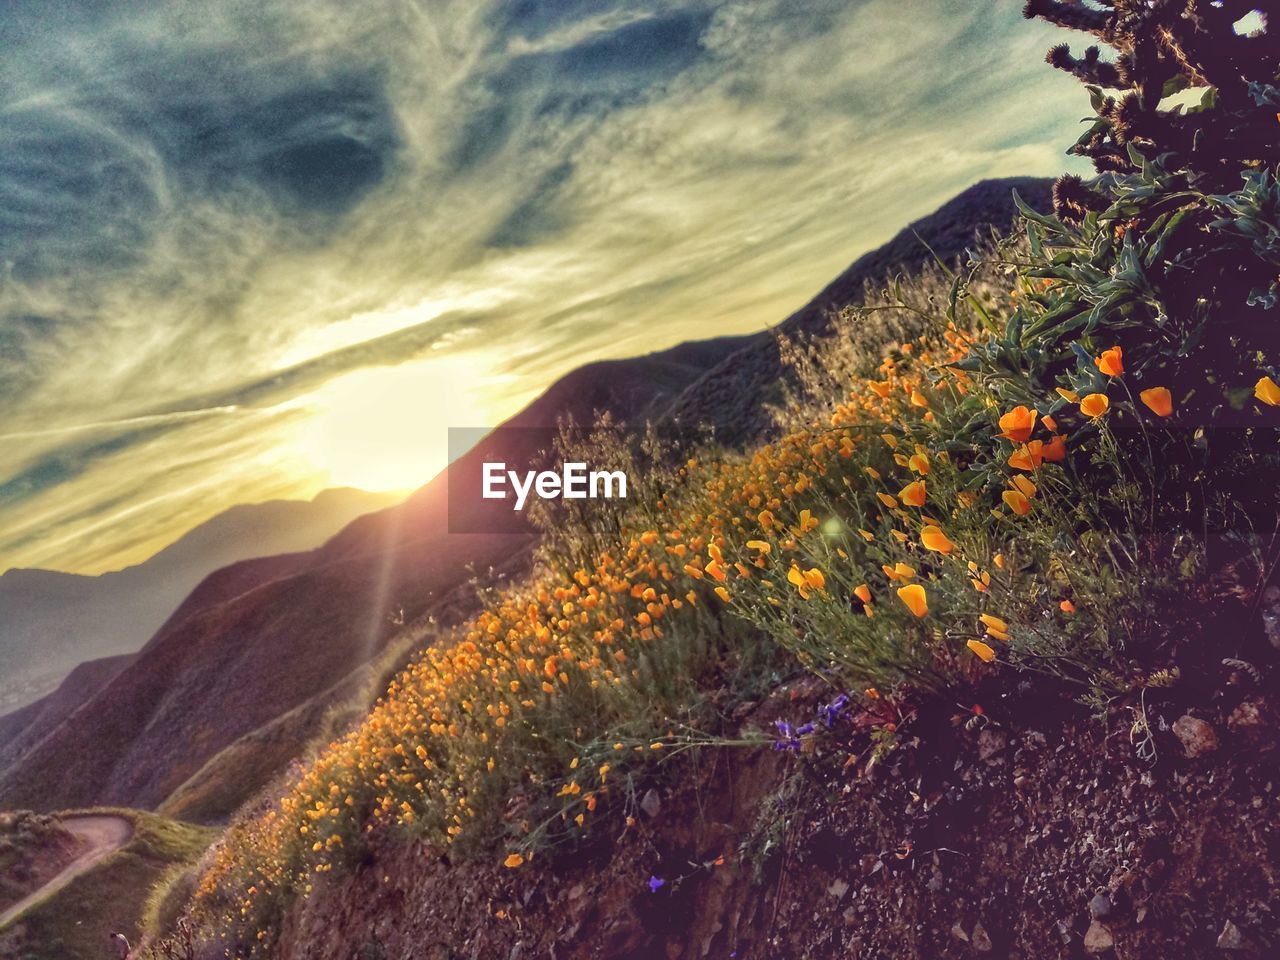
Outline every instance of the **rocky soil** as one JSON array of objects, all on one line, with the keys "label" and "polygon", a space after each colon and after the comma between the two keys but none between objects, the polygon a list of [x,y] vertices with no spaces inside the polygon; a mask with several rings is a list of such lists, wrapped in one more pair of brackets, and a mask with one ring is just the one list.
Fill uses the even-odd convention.
[{"label": "rocky soil", "polygon": [[[1103,716],[1090,715],[1064,691],[1046,693],[1045,686],[978,689],[966,703],[876,704],[875,712],[847,716],[801,751],[722,748],[668,764],[663,786],[632,795],[630,824],[620,808],[596,832],[595,846],[543,855],[517,871],[461,859],[428,847],[389,843],[291,914],[279,955],[300,960],[451,958],[594,960],[598,958],[868,958],[936,960],[971,958],[1174,960],[1275,957],[1280,949],[1280,757],[1275,694],[1246,673],[1221,678],[1212,701],[1193,708],[1177,688],[1148,690],[1112,703]],[[775,719],[810,720],[824,692],[802,679],[748,710],[743,725],[770,730]]]}]

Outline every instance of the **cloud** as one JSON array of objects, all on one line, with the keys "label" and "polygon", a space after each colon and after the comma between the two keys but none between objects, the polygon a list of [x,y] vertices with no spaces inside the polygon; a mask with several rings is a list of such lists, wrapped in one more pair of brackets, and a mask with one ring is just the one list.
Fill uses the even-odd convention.
[{"label": "cloud", "polygon": [[[5,13],[0,81],[0,564],[96,571],[141,558],[224,506],[275,495],[311,495],[327,478],[298,446],[333,382],[362,370],[471,364],[476,403],[498,420],[559,375],[588,360],[648,352],[689,338],[758,329],[787,315],[854,258],[979,177],[1059,171],[1081,104],[1077,86],[1040,63],[1050,33],[1022,21],[1016,2],[899,4],[888,0],[493,0],[423,4],[407,0],[208,0],[202,4],[29,2]],[[453,412],[412,411],[443,436]]]}]

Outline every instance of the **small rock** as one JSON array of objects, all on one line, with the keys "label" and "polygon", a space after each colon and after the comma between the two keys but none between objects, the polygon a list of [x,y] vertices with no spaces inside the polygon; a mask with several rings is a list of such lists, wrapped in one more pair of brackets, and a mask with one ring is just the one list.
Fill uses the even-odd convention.
[{"label": "small rock", "polygon": [[975,922],[971,936],[971,941],[975,950],[981,953],[985,953],[990,952],[993,948],[993,943],[988,933],[980,922]]},{"label": "small rock", "polygon": [[1217,940],[1216,945],[1220,950],[1237,951],[1246,949],[1247,945],[1243,933],[1230,919],[1226,920]]},{"label": "small rock", "polygon": [[828,893],[838,899],[843,898],[850,888],[850,885],[842,879],[838,878],[832,882],[828,888]]},{"label": "small rock", "polygon": [[1187,757],[1194,758],[1212,752],[1218,748],[1218,738],[1212,726],[1204,721],[1189,715],[1184,715],[1174,722],[1171,729],[1181,742]]},{"label": "small rock", "polygon": [[1107,919],[1111,914],[1113,909],[1113,905],[1110,899],[1104,894],[1097,894],[1090,901],[1088,905],[1089,912],[1091,917],[1096,920],[1100,920]]},{"label": "small rock", "polygon": [[952,926],[950,930],[951,936],[959,941],[967,943],[971,940],[958,920]]},{"label": "small rock", "polygon": [[1228,718],[1227,725],[1232,731],[1238,731],[1254,729],[1262,725],[1262,715],[1258,702],[1254,700],[1245,700],[1238,705]]},{"label": "small rock", "polygon": [[986,761],[1004,749],[1007,744],[1007,735],[1002,731],[989,727],[985,727],[978,736],[979,760]]},{"label": "small rock", "polygon": [[1114,947],[1114,939],[1108,928],[1095,919],[1084,935],[1083,944],[1087,954],[1101,954]]},{"label": "small rock", "polygon": [[653,789],[649,789],[640,801],[640,806],[642,811],[651,818],[655,818],[661,810],[661,802],[658,793]]}]

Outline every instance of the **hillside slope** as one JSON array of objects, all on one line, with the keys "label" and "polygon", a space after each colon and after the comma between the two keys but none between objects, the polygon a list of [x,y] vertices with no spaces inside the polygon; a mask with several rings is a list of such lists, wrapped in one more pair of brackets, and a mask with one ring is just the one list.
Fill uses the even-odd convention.
[{"label": "hillside slope", "polygon": [[[403,625],[430,615],[449,623],[473,609],[473,572],[483,573],[486,584],[519,571],[527,561],[531,534],[449,534],[447,471],[400,505],[357,518],[322,547],[309,553],[244,561],[208,576],[132,662],[81,706],[15,757],[0,776],[0,806],[52,809],[108,803],[148,808],[157,806],[228,746],[240,742],[233,756],[252,777],[243,778],[234,794],[238,800],[301,749],[311,734],[309,725],[281,723],[259,738],[248,736],[306,703],[320,709],[328,691],[378,654]],[[687,386],[734,345],[730,340],[688,345],[634,360],[596,362],[567,375],[506,425],[516,427],[551,427],[564,415],[588,423],[597,409],[622,417],[653,410]],[[527,458],[533,450],[498,449],[489,440],[454,465],[455,470],[477,470],[482,458]],[[226,813],[225,802],[199,808],[214,819]],[[503,437],[502,444],[527,442],[520,432]],[[216,786],[201,780],[201,797]]]},{"label": "hillside slope", "polygon": [[[304,731],[288,723],[256,741],[252,732],[323,694],[383,649],[400,624],[431,615],[450,623],[475,608],[469,567],[491,582],[522,571],[533,538],[529,533],[449,535],[448,470],[397,507],[360,517],[315,552],[297,558],[252,560],[209,577],[136,660],[80,710],[0,773],[0,804],[47,808],[106,802],[153,808],[201,771],[208,760],[237,741],[239,762],[261,771],[261,749],[278,759],[303,747],[280,742],[281,729],[301,738]],[[655,419],[713,425],[724,437],[744,437],[770,423],[764,404],[782,371],[775,338],[761,335],[688,344],[635,360],[596,362],[565,376],[505,426],[550,426],[566,414],[583,423],[603,409],[627,423]],[[861,298],[864,285],[899,265],[907,268],[929,256],[917,232],[943,257],[954,257],[983,227],[1013,220],[1012,188],[1038,203],[1047,196],[1047,180],[984,181],[906,230],[886,247],[864,256],[783,325],[783,330],[816,329],[828,313]],[[476,472],[483,460],[527,458],[534,450],[508,448],[537,441],[508,433],[486,440],[450,468],[456,476]],[[207,779],[196,778],[203,796],[213,788]]]},{"label": "hillside slope", "polygon": [[276,500],[233,507],[197,527],[143,563],[101,576],[84,576],[46,570],[12,569],[0,576],[0,678],[0,713],[11,711],[50,691],[71,668],[83,661],[138,651],[203,577],[218,569],[248,558],[314,549],[356,517],[394,503],[397,496],[347,489],[321,491],[313,500]]},{"label": "hillside slope", "polygon": [[994,228],[1002,232],[1015,220],[1017,212],[1012,197],[1014,190],[1034,209],[1050,209],[1052,180],[1042,178],[1019,177],[981,181],[950,200],[937,211],[908,225],[886,244],[859,257],[821,292],[772,331],[746,338],[743,346],[680,394],[666,412],[666,420],[679,428],[694,432],[713,425],[717,440],[734,447],[768,434],[773,424],[768,407],[781,401],[782,362],[777,332],[792,337],[820,334],[829,329],[829,319],[845,307],[862,301],[866,285],[898,273],[909,273],[935,258],[952,263],[973,245],[975,234]]}]

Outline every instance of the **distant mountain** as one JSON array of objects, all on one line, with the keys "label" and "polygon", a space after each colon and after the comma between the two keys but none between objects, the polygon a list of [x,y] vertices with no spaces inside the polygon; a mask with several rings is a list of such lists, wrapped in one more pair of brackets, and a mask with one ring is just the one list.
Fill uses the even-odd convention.
[{"label": "distant mountain", "polygon": [[[295,556],[249,560],[214,573],[204,580],[141,652],[58,724],[24,745],[0,773],[0,807],[61,808],[105,804],[156,807],[210,820],[227,815],[305,748],[319,715],[399,633],[402,641],[421,636],[424,617],[455,623],[476,610],[474,575],[487,586],[524,573],[535,537],[527,530],[506,534],[449,534],[448,476],[478,475],[483,460],[522,461],[532,452],[517,431],[489,437],[402,504],[357,518],[319,549]],[[711,424],[721,439],[743,442],[769,429],[768,402],[783,371],[775,337],[763,334],[686,344],[638,359],[592,363],[564,377],[504,426],[546,427],[566,415],[587,423],[595,411],[609,411],[623,423]],[[1032,205],[1047,205],[1049,182],[1023,179],[980,183],[855,264],[781,326],[789,332],[819,330],[833,311],[861,299],[865,284],[895,270],[917,268],[929,255],[917,232],[946,260],[958,255],[979,228],[1008,226],[1016,216],[1009,194],[1016,187]]]},{"label": "distant mountain", "polygon": [[775,330],[753,335],[736,351],[685,390],[665,412],[667,426],[694,430],[713,425],[717,441],[736,447],[768,435],[772,425],[768,407],[782,399],[781,384],[784,371],[776,333],[818,335],[830,329],[830,319],[843,308],[862,301],[866,284],[878,282],[893,274],[917,270],[936,257],[949,264],[974,244],[976,234],[995,229],[1003,233],[1018,217],[1012,197],[1014,190],[1033,208],[1051,210],[1052,179],[1020,177],[981,181],[953,198],[935,212],[907,226],[883,246],[861,256],[808,303],[783,321]]},{"label": "distant mountain", "polygon": [[233,507],[197,527],[143,563],[101,576],[84,576],[37,569],[13,569],[0,576],[0,715],[17,708],[50,690],[74,666],[83,661],[138,651],[202,579],[215,570],[247,558],[314,549],[357,516],[392,504],[398,497],[343,488],[324,491],[311,500],[277,500]]}]

